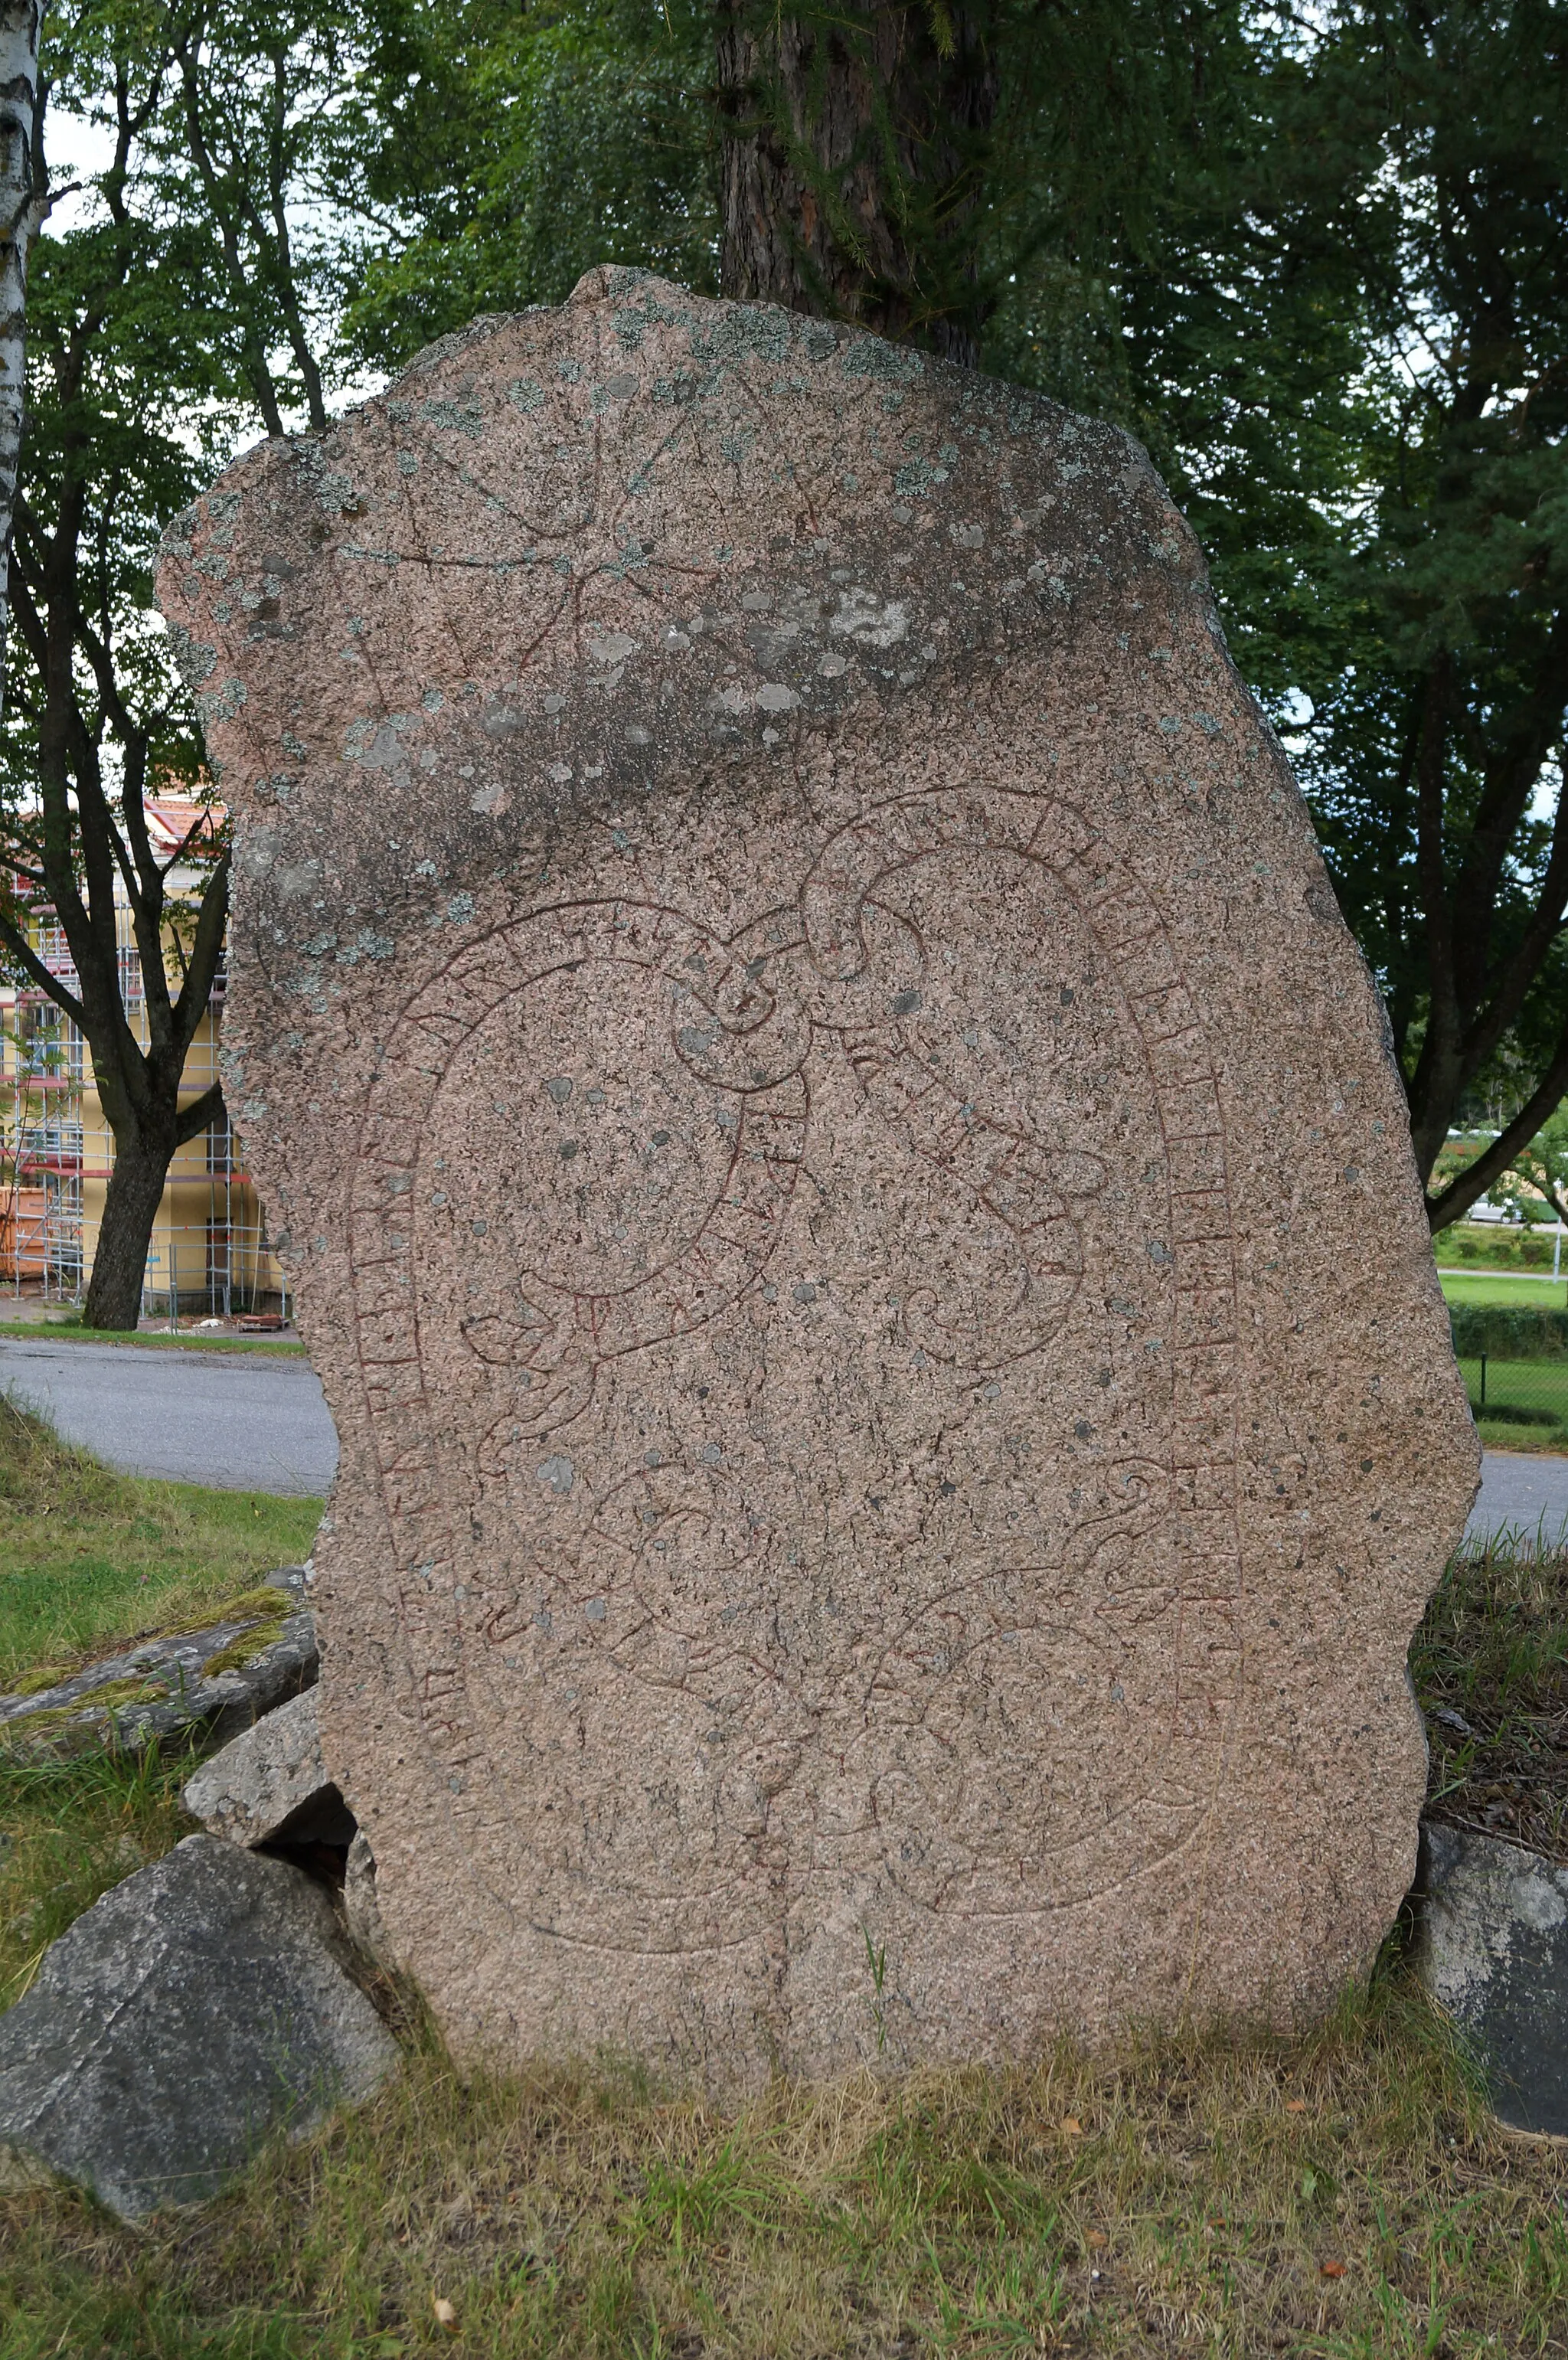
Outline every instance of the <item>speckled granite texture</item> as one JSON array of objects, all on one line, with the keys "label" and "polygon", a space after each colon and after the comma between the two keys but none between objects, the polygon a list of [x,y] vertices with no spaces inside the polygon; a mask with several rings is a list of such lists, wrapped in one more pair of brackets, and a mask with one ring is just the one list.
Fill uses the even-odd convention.
[{"label": "speckled granite texture", "polygon": [[607,2043],[732,2081],[1027,2051],[1051,2030],[1207,2011],[1300,2014],[1367,1962],[1410,1878],[1424,1762],[1404,1649],[1473,1493],[1478,1453],[1451,1354],[1377,1001],[1332,896],[1290,770],[1225,656],[1196,548],[1137,447],[1040,399],[844,330],[605,270],[559,310],[477,322],[325,438],[256,449],[169,533],[159,577],[238,823],[229,1099],[289,1263],[343,1452],[318,1560],[325,1757],[372,1841],[387,1934],[458,2044],[564,2053]]}]

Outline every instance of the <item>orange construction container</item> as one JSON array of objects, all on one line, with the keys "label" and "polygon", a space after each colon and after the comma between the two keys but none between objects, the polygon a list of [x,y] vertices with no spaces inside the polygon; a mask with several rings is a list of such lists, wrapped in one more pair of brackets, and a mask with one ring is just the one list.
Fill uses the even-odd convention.
[{"label": "orange construction container", "polygon": [[41,1188],[0,1188],[0,1276],[13,1280],[47,1273],[47,1193]]}]

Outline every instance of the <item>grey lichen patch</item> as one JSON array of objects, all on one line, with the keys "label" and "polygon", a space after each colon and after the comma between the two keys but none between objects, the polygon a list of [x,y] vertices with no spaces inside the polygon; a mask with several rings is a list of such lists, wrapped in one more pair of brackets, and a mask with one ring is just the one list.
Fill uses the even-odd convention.
[{"label": "grey lichen patch", "polygon": [[290,458],[309,486],[312,498],[322,512],[332,517],[354,516],[364,512],[365,501],[349,474],[330,464],[327,448],[316,438],[301,438],[289,445]]},{"label": "grey lichen patch", "polygon": [[197,714],[204,727],[234,718],[249,698],[244,683],[236,677],[231,677],[219,689],[198,694],[196,700]]},{"label": "grey lichen patch", "polygon": [[841,371],[846,378],[860,377],[896,384],[912,385],[920,381],[929,365],[924,355],[907,346],[892,344],[876,337],[862,336],[846,344],[840,357]]},{"label": "grey lichen patch", "polygon": [[482,404],[472,396],[459,399],[425,399],[419,405],[419,416],[422,421],[440,430],[457,432],[471,440],[478,440],[484,433],[485,411]]},{"label": "grey lichen patch", "polygon": [[172,621],[169,627],[169,635],[177,667],[186,686],[196,693],[212,675],[218,662],[218,651],[212,645],[196,639],[185,627]]},{"label": "grey lichen patch", "polygon": [[335,964],[353,967],[363,959],[388,960],[396,956],[396,943],[392,937],[376,933],[374,929],[362,929],[353,945],[343,946],[337,951]]}]

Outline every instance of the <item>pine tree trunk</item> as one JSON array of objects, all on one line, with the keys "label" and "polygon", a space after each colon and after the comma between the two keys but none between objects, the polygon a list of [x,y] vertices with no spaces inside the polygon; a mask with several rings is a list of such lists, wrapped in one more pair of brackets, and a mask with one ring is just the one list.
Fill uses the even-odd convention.
[{"label": "pine tree trunk", "polygon": [[0,0],[0,710],[4,710],[9,597],[9,570],[23,420],[25,384],[25,304],[28,250],[43,216],[45,193],[38,109],[38,49],[43,0]]},{"label": "pine tree trunk", "polygon": [[134,1331],[139,1321],[147,1256],[174,1147],[172,1133],[166,1142],[143,1138],[116,1144],[115,1159],[108,1184],[83,1318],[86,1328]]},{"label": "pine tree trunk", "polygon": [[975,9],[944,11],[953,38],[944,55],[928,6],[884,0],[844,0],[837,8],[788,17],[746,0],[718,0],[717,82],[726,130],[721,184],[721,283],[724,294],[844,320],[894,339],[916,342],[965,365],[975,365],[982,312],[974,235],[981,200],[980,150],[996,110],[996,69]]}]

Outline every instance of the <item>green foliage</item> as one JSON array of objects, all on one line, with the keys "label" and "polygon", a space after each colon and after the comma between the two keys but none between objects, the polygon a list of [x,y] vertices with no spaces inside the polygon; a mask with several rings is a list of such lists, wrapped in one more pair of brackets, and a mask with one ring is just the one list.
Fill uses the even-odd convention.
[{"label": "green foliage", "polygon": [[1455,1356],[1465,1360],[1477,1359],[1484,1354],[1499,1360],[1555,1360],[1568,1358],[1568,1311],[1537,1306],[1498,1306],[1474,1304],[1450,1304],[1450,1317]]},{"label": "green foliage", "polygon": [[1510,1170],[1490,1192],[1493,1201],[1508,1207],[1514,1217],[1528,1224],[1554,1223],[1568,1217],[1568,1108],[1560,1108],[1528,1145],[1516,1151]]},{"label": "green foliage", "polygon": [[433,338],[486,312],[561,301],[586,269],[604,262],[637,263],[708,294],[715,291],[717,135],[706,94],[712,75],[712,12],[696,0],[607,0],[518,9],[501,0],[384,0],[369,10],[368,50],[360,112],[365,190],[392,233],[367,223],[358,239],[357,290],[346,306],[345,329],[358,355],[375,366],[397,366]]},{"label": "green foliage", "polygon": [[[855,248],[854,191],[869,173],[911,259],[910,335],[968,305],[989,367],[1127,426],[1149,444],[1205,545],[1238,663],[1293,746],[1343,903],[1386,994],[1427,1174],[1452,1123],[1499,1096],[1537,1132],[1568,1069],[1568,838],[1553,769],[1568,707],[1568,0],[1339,0],[1310,20],[1236,0],[1097,0],[1088,7],[931,0],[909,27],[937,64],[975,59],[974,120],[930,119],[940,76],[860,92],[832,154],[833,75],[865,78],[887,11],[811,1],[786,19],[766,0],[338,0],[325,7],[100,0],[49,16],[57,98],[121,135],[95,213],[38,248],[32,415],[17,553],[24,597],[42,598],[43,554],[70,522],[83,583],[76,667],[83,741],[104,741],[108,793],[136,767],[194,777],[201,738],[148,611],[148,559],[160,524],[253,425],[321,420],[357,370],[385,370],[480,312],[559,300],[597,262],[630,261],[715,292],[726,144],[763,122]],[[22,657],[19,703],[0,752],[15,810],[38,766],[43,710]],[[715,82],[718,37],[745,36],[757,68],[742,91]],[[1450,1218],[1498,1175],[1496,1169],[1432,1179]]]},{"label": "green foliage", "polygon": [[[1438,1232],[1433,1240],[1438,1266],[1459,1265],[1504,1273],[1550,1273],[1554,1258],[1555,1240],[1551,1234],[1537,1234],[1534,1229],[1511,1229],[1494,1223],[1455,1224]],[[1568,1275],[1568,1262],[1563,1263],[1564,1275]]]}]

